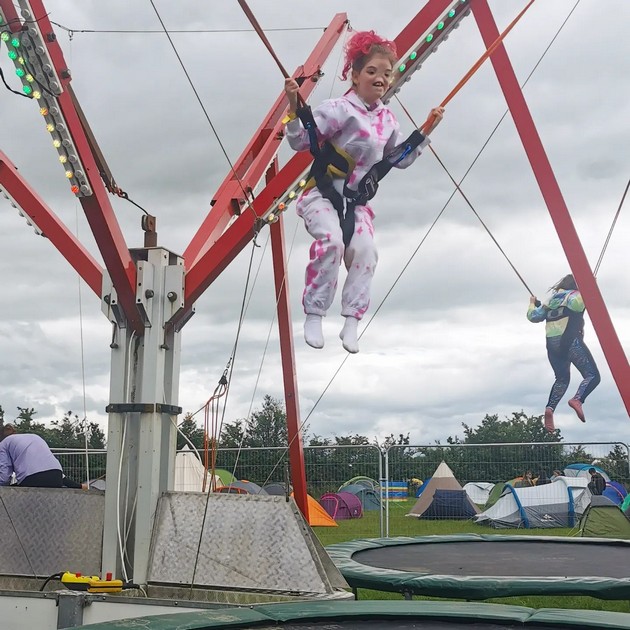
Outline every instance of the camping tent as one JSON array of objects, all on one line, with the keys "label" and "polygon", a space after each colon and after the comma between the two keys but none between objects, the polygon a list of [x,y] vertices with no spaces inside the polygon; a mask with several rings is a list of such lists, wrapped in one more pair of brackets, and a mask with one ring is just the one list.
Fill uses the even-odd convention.
[{"label": "camping tent", "polygon": [[[446,463],[441,462],[408,515],[417,517],[434,518],[469,518],[479,511],[463,489]],[[436,497],[437,491],[458,491],[460,495],[441,493]]]},{"label": "camping tent", "polygon": [[361,485],[369,489],[374,490],[378,492],[379,487],[379,483],[375,480],[366,476],[356,476],[342,484],[337,491],[340,492],[346,490],[348,486],[353,485]]},{"label": "camping tent", "polygon": [[240,481],[236,480],[224,486],[216,488],[216,492],[223,493],[244,494],[267,495],[267,492],[260,486],[252,482],[244,480]]},{"label": "camping tent", "polygon": [[325,493],[320,499],[320,504],[331,517],[336,521],[362,517],[362,507],[360,499],[352,493],[342,491],[337,493]]},{"label": "camping tent", "polygon": [[485,505],[489,498],[490,493],[494,487],[495,484],[486,482],[470,482],[465,484],[463,488],[474,503],[478,505]]},{"label": "camping tent", "polygon": [[[186,444],[176,455],[175,462],[174,491],[185,491],[202,492],[205,470],[196,453],[191,451]],[[215,474],[214,479],[217,486],[223,485],[219,476]],[[206,489],[210,490],[210,473],[208,474],[206,485]]]},{"label": "camping tent", "polygon": [[433,496],[433,499],[427,508],[420,516],[420,518],[431,519],[472,519],[478,512],[478,510],[469,497],[465,490],[448,490],[436,489]]},{"label": "camping tent", "polygon": [[233,482],[236,481],[236,477],[232,473],[227,470],[223,469],[215,469],[214,474],[219,477],[220,481],[219,486],[224,485],[222,486],[228,485]]},{"label": "camping tent", "polygon": [[275,496],[285,496],[293,493],[293,489],[289,484],[289,491],[287,494],[287,488],[286,483],[282,482],[276,482],[264,485],[263,488],[267,494]]},{"label": "camping tent", "polygon": [[[308,522],[311,527],[338,527],[338,525],[335,521],[317,501],[312,496],[307,494],[308,514]],[[293,491],[290,496],[294,496]]]},{"label": "camping tent", "polygon": [[580,477],[558,477],[552,483],[534,487],[515,488],[508,484],[504,486],[503,494],[493,506],[475,517],[476,522],[499,528],[534,528],[573,527],[589,505],[591,496],[587,487],[588,481]]},{"label": "camping tent", "polygon": [[487,509],[493,506],[503,494],[506,485],[514,487],[518,482],[522,481],[523,477],[516,477],[516,478],[503,482],[496,483],[490,492],[487,500],[485,504],[485,508]]},{"label": "camping tent", "polygon": [[615,505],[621,505],[624,501],[628,493],[624,486],[620,483],[616,481],[611,481],[606,483],[606,487],[603,493],[603,497],[604,496],[612,501]]},{"label": "camping tent", "polygon": [[581,536],[602,538],[630,539],[630,519],[623,513],[619,507],[604,496],[593,496],[590,504],[584,513],[580,523]]},{"label": "camping tent", "polygon": [[343,491],[351,493],[358,497],[361,502],[363,511],[377,510],[381,508],[381,503],[379,493],[372,488],[368,488],[364,485],[352,484],[345,487]]},{"label": "camping tent", "polygon": [[590,482],[591,476],[588,471],[593,468],[603,476],[607,482],[611,479],[605,471],[596,465],[580,463],[574,463],[565,467],[564,472],[565,476],[570,477],[580,477],[588,480]]},{"label": "camping tent", "polygon": [[630,516],[630,494],[628,495],[627,495],[623,502],[621,506],[620,505],[621,509],[625,514]]}]

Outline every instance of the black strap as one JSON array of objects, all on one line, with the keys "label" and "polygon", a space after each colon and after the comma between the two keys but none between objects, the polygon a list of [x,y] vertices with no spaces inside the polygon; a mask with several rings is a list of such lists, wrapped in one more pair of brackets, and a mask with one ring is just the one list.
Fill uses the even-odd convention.
[{"label": "black strap", "polygon": [[380,182],[390,171],[421,144],[425,140],[425,136],[418,130],[414,130],[407,140],[394,148],[394,150],[374,165],[371,168],[361,180],[358,185],[356,191],[344,186],[344,196],[355,201],[356,205],[363,205],[375,196]]}]

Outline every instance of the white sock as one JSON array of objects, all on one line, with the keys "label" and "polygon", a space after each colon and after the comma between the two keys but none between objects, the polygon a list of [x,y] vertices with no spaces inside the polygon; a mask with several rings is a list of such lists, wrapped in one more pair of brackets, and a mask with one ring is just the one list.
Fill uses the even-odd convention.
[{"label": "white sock", "polygon": [[307,314],[304,326],[304,335],[306,343],[313,348],[320,349],[324,347],[324,339],[322,329],[322,316],[313,314]]},{"label": "white sock", "polygon": [[344,325],[339,335],[344,349],[350,353],[354,354],[359,352],[358,339],[358,324],[359,320],[353,317],[349,316],[345,318]]}]

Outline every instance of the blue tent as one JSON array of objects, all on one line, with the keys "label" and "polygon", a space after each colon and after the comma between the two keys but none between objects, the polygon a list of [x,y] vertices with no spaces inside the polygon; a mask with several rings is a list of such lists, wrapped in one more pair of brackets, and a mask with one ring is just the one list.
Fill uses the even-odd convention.
[{"label": "blue tent", "polygon": [[431,503],[427,508],[420,516],[420,518],[437,519],[470,519],[476,515],[477,511],[468,497],[467,493],[463,490],[446,490],[436,489]]},{"label": "blue tent", "polygon": [[356,484],[352,484],[344,487],[343,492],[348,492],[358,497],[361,502],[364,511],[377,510],[381,508],[381,503],[379,493],[373,489],[368,488],[364,485]]},{"label": "blue tent", "polygon": [[580,463],[574,463],[566,466],[563,473],[568,477],[582,477],[590,480],[590,473],[588,472],[592,467],[603,476],[607,482],[611,479],[603,469],[596,465]]},{"label": "blue tent", "polygon": [[615,505],[621,505],[627,495],[627,492],[624,486],[618,482],[614,481],[606,482],[606,487],[603,493],[603,497],[604,496],[612,501]]}]

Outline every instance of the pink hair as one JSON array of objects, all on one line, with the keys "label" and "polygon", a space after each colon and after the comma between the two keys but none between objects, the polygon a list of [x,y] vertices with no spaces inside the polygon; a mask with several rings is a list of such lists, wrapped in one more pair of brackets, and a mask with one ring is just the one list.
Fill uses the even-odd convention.
[{"label": "pink hair", "polygon": [[395,42],[380,37],[372,30],[366,31],[356,32],[348,41],[345,48],[345,63],[341,75],[342,80],[347,79],[348,74],[351,69],[359,71],[364,67],[366,62],[375,54],[382,54],[388,56],[392,59],[392,66],[397,60],[397,54]]}]

